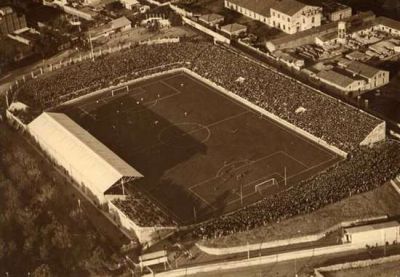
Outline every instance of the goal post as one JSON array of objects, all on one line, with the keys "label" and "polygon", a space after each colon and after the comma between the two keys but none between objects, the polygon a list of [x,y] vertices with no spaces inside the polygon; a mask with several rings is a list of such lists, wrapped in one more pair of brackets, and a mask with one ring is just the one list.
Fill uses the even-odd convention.
[{"label": "goal post", "polygon": [[124,94],[129,92],[129,87],[127,86],[121,86],[123,87],[119,87],[111,90],[111,96],[119,95],[120,94]]},{"label": "goal post", "polygon": [[278,184],[277,180],[274,178],[270,178],[270,179],[263,181],[259,183],[254,186],[256,194],[257,193],[263,194],[262,193],[263,191],[269,188]]}]

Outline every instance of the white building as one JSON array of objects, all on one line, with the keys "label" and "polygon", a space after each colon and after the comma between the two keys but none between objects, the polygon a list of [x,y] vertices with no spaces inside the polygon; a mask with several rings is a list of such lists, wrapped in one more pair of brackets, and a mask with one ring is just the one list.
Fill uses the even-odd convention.
[{"label": "white building", "polygon": [[348,243],[360,245],[379,246],[385,245],[386,243],[391,244],[400,242],[400,224],[396,221],[387,222],[369,225],[359,226],[347,228],[344,229],[344,233],[342,239],[342,243]]},{"label": "white building", "polygon": [[288,34],[292,34],[312,28],[321,25],[322,11],[321,7],[307,5],[295,0],[283,0],[279,1],[275,0],[225,0],[224,4],[226,8],[236,11],[252,19],[260,21],[268,25],[269,26],[277,28]]},{"label": "white building", "polygon": [[321,25],[322,11],[320,7],[306,5],[300,2],[293,0],[282,0],[272,7],[271,8],[271,25],[285,32],[285,33],[292,34],[309,29],[320,26]]}]

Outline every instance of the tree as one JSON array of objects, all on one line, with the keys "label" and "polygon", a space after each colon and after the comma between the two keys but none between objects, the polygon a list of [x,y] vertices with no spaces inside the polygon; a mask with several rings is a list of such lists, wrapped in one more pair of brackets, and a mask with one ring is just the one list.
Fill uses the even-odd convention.
[{"label": "tree", "polygon": [[5,63],[3,64],[8,64],[13,61],[13,59],[16,55],[17,54],[17,50],[12,43],[10,43],[6,37],[4,37],[0,36],[0,64]]},{"label": "tree", "polygon": [[98,247],[93,250],[91,257],[87,260],[86,264],[86,268],[90,270],[95,270],[99,269],[103,267],[103,261],[105,261],[105,257],[106,257],[105,253],[103,249],[99,247]]},{"label": "tree", "polygon": [[4,243],[3,239],[0,238],[0,260],[1,260],[6,257],[6,255],[7,251],[5,241]]},{"label": "tree", "polygon": [[71,241],[71,236],[68,230],[67,226],[63,225],[58,222],[57,221],[54,229],[54,233],[52,238],[51,241],[54,247],[61,249],[63,249],[70,248],[72,244]]},{"label": "tree", "polygon": [[42,264],[33,271],[32,276],[35,277],[49,277],[53,276],[51,270],[50,266],[46,264]]}]

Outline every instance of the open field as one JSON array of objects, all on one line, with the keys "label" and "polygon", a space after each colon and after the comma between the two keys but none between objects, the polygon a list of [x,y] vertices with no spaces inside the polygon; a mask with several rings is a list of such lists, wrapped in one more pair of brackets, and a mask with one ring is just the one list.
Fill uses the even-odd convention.
[{"label": "open field", "polygon": [[[299,181],[309,177],[337,162],[339,157],[316,144],[270,120],[188,75],[181,73],[165,75],[89,98],[57,109],[66,113],[113,151],[146,177],[131,184],[146,193],[181,223],[191,223],[195,217],[200,220],[231,211],[256,201],[266,195],[273,194],[285,188],[285,175],[287,186],[295,185]],[[261,191],[256,191],[256,185]]]}]

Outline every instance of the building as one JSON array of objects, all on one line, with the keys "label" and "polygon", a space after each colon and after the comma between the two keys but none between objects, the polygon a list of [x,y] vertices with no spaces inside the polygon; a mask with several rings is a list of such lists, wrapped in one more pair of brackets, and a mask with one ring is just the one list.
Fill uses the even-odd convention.
[{"label": "building", "polygon": [[[329,43],[327,42],[332,39],[332,34],[336,37],[338,37],[338,27],[340,22],[335,21],[310,29],[293,34],[286,34],[273,39],[266,42],[266,46],[269,51],[272,52],[283,49],[294,48],[308,44],[312,44],[315,43],[316,38],[320,37],[320,42],[323,44]],[[343,20],[343,22],[346,22],[346,26],[354,24],[372,24],[376,17],[372,12],[364,12],[357,14]]]},{"label": "building", "polygon": [[352,16],[352,8],[346,5],[337,2],[332,0],[322,1],[321,5],[323,9],[323,13],[326,18],[330,21],[339,21]]},{"label": "building", "polygon": [[[321,71],[316,76],[318,80],[343,92],[349,96],[356,96],[365,91],[372,90],[385,85],[389,82],[389,72],[384,70],[379,69],[357,61],[350,61],[346,59],[342,59],[339,64],[343,68],[336,70]],[[348,62],[343,62],[344,60]]]},{"label": "building", "polygon": [[231,24],[230,24],[222,26],[220,30],[225,33],[231,36],[237,36],[247,31],[247,27],[243,25],[235,23]]},{"label": "building", "polygon": [[377,30],[391,34],[395,36],[400,36],[400,22],[386,17],[380,16],[382,17],[378,17],[375,22],[375,26],[372,28],[375,30]]},{"label": "building", "polygon": [[322,11],[321,7],[307,5],[295,0],[247,0],[225,0],[224,4],[226,8],[236,11],[254,20],[258,20],[271,27],[277,28],[288,34],[292,34],[319,26],[321,25]]},{"label": "building", "polygon": [[320,7],[306,5],[306,4],[293,0],[282,0],[272,7],[271,8],[271,25],[281,30],[286,33],[291,34],[317,27],[321,25],[322,11]]},{"label": "building", "polygon": [[213,27],[220,24],[224,22],[224,17],[221,15],[213,13],[209,14],[206,14],[199,17],[199,21],[200,21],[212,27]]},{"label": "building", "polygon": [[352,61],[354,62],[349,63],[345,70],[352,74],[354,75],[352,76],[358,76],[366,80],[366,85],[363,90],[371,90],[385,85],[389,83],[389,71],[382,70],[368,65],[357,61]]},{"label": "building", "polygon": [[22,29],[26,28],[27,26],[26,20],[24,15],[19,15],[10,7],[2,7],[4,8],[0,8],[0,34],[6,35]]},{"label": "building", "polygon": [[121,4],[127,9],[132,10],[137,9],[142,5],[136,0],[120,0]]},{"label": "building", "polygon": [[320,81],[341,91],[345,93],[345,95],[350,96],[355,96],[353,92],[360,92],[365,86],[365,81],[360,78],[356,79],[354,79],[344,74],[342,74],[333,70],[326,70],[328,71],[323,71],[319,72],[316,76]]},{"label": "building", "polygon": [[119,18],[111,21],[106,24],[103,25],[95,28],[89,31],[89,36],[92,41],[96,40],[103,37],[107,37],[112,34],[118,32],[122,32],[127,31],[131,29],[131,24],[130,20],[125,17],[121,17]]},{"label": "building", "polygon": [[400,224],[396,221],[391,221],[389,222],[379,223],[375,224],[360,226],[345,228],[343,233],[342,240],[343,243],[348,243],[361,245],[376,246],[381,246],[387,244],[392,244],[400,242]]},{"label": "building", "polygon": [[51,1],[47,0],[43,0],[43,5],[61,9],[66,13],[80,18],[85,20],[90,21],[94,20],[97,15],[98,15],[96,11],[92,8],[88,6],[73,6],[69,5],[67,1],[63,0],[53,0]]},{"label": "building", "polygon": [[270,9],[276,0],[225,0],[224,3],[225,8],[233,10],[250,18],[254,20],[260,21],[267,25],[271,26],[270,19]]},{"label": "building", "polygon": [[304,59],[298,57],[293,54],[279,51],[276,51],[274,54],[275,57],[280,61],[285,64],[289,67],[296,68],[294,69],[300,70],[303,66],[304,68],[305,63]]},{"label": "building", "polygon": [[[110,150],[93,136],[64,114],[45,112],[28,124],[28,131],[40,146],[53,160],[57,164],[62,167],[69,176],[96,202],[103,204],[108,201],[107,191],[116,186],[122,186],[127,183],[143,177],[142,175]],[[112,197],[117,197],[113,194]]]}]

